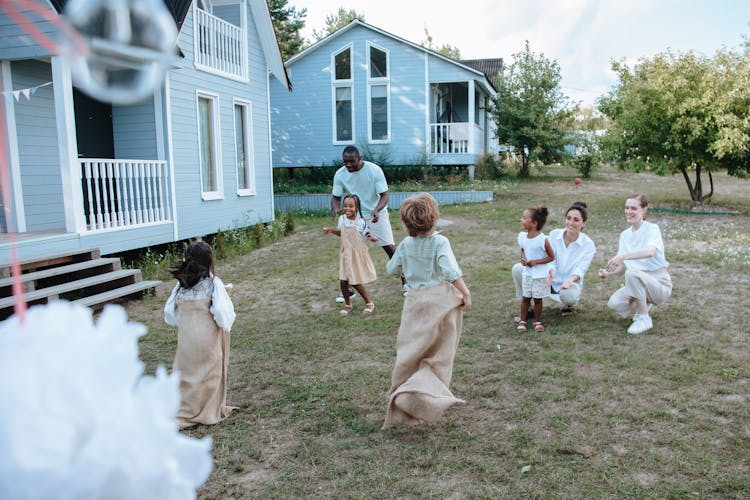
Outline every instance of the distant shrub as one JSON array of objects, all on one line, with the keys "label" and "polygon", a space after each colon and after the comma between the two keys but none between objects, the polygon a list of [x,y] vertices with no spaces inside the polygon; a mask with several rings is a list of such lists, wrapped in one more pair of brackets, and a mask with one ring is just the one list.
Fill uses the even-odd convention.
[{"label": "distant shrub", "polygon": [[501,179],[507,175],[502,163],[497,155],[487,153],[480,156],[479,157],[475,166],[475,180],[490,180]]},{"label": "distant shrub", "polygon": [[[213,246],[215,256],[218,261],[244,254],[276,241],[294,232],[295,224],[291,213],[281,212],[273,222],[249,224],[250,214],[245,215],[244,225],[230,229],[219,230],[215,233],[200,237]],[[121,255],[125,267],[140,269],[145,279],[157,279],[170,280],[169,271],[170,266],[182,259],[187,243],[181,241],[127,252]]]}]

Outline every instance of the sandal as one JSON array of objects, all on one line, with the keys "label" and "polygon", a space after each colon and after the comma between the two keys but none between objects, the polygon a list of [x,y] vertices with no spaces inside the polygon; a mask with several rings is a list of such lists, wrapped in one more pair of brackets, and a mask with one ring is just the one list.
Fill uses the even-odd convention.
[{"label": "sandal", "polygon": [[561,309],[561,316],[565,317],[569,317],[573,315],[575,309],[571,306],[566,306]]},{"label": "sandal", "polygon": [[518,320],[517,331],[520,332],[526,332],[527,330],[527,326],[525,321]]},{"label": "sandal", "polygon": [[535,332],[539,333],[544,332],[545,329],[543,324],[541,323],[543,322],[534,322],[533,325]]},{"label": "sandal", "polygon": [[363,311],[363,314],[370,314],[374,311],[375,305],[374,303],[370,302],[367,302]]},{"label": "sandal", "polygon": [[[533,319],[534,315],[532,310],[529,310],[527,313],[526,317],[526,321]],[[520,315],[520,314],[514,317],[514,322],[516,322],[517,323],[522,321]]]},{"label": "sandal", "polygon": [[342,317],[346,317],[352,309],[352,305],[350,304],[346,304],[342,310],[340,310],[340,314]]}]

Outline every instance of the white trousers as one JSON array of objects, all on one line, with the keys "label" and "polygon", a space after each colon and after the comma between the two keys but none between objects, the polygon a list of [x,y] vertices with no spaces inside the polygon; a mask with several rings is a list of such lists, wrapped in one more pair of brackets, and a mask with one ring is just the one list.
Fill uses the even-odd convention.
[{"label": "white trousers", "polygon": [[672,289],[672,281],[665,267],[655,271],[625,271],[625,283],[622,287],[612,294],[608,302],[608,307],[623,318],[627,317],[635,313],[635,301],[644,301],[648,304],[658,305],[664,302],[670,297]]},{"label": "white trousers", "polygon": [[[580,300],[582,290],[580,285],[576,282],[571,284],[571,286],[567,289],[560,290],[558,294],[551,293],[550,298],[562,303],[567,306],[576,306]],[[516,299],[520,300],[523,296],[522,281],[523,271],[523,267],[520,263],[516,263],[512,268],[512,275],[515,287],[516,295]]]}]

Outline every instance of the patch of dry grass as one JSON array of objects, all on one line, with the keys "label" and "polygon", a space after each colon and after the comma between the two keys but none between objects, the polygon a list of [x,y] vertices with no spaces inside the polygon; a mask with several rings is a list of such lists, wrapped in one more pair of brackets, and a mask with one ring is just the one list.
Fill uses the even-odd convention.
[{"label": "patch of dry grass", "polygon": [[[656,206],[666,207],[686,194],[681,179],[603,170],[576,188],[571,181],[576,173],[552,168],[546,176],[501,191],[493,203],[441,208],[446,229],[473,295],[474,306],[466,315],[451,389],[468,403],[452,408],[440,422],[420,429],[381,431],[402,303],[398,280],[384,275],[385,254],[376,248],[370,252],[382,276],[368,289],[378,307],[372,317],[338,317],[337,239],[321,233],[328,218],[299,216],[295,235],[220,265],[217,273],[235,286],[233,298],[239,316],[232,334],[229,401],[241,409],[224,423],[187,432],[192,436],[213,435],[215,470],[199,493],[202,498],[335,497],[656,497],[747,498],[750,494],[750,315],[746,314],[750,217],[652,213],[649,218],[662,226],[675,290],[669,303],[654,312],[654,330],[642,336],[626,335],[627,321],[616,318],[605,306],[617,280],[599,281],[594,271],[616,251],[618,233],[626,227],[621,206],[631,192],[645,192]],[[517,334],[511,320],[517,309],[510,274],[521,212],[528,205],[545,202],[552,212],[546,230],[561,226],[565,208],[574,200],[586,200],[591,212],[587,230],[599,249],[587,278],[584,301],[572,318],[560,318],[558,305],[545,303],[545,334]],[[151,373],[159,363],[170,366],[176,345],[175,332],[163,323],[161,311],[170,284],[158,296],[128,305],[130,319],[146,323],[150,332],[141,340],[141,356]],[[750,207],[750,182],[717,176],[715,206]]]}]

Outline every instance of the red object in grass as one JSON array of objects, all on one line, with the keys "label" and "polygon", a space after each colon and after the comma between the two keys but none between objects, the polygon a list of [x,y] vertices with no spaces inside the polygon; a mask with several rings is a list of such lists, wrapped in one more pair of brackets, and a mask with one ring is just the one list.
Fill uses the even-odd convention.
[{"label": "red object in grass", "polygon": [[577,177],[574,179],[574,183],[577,185],[579,185],[581,183],[581,179]]}]

